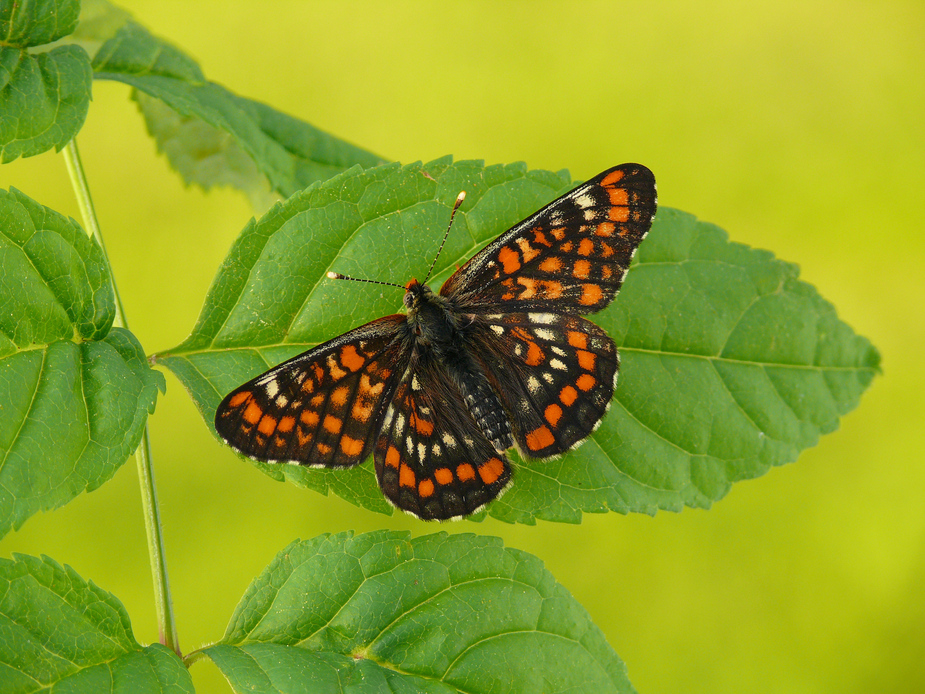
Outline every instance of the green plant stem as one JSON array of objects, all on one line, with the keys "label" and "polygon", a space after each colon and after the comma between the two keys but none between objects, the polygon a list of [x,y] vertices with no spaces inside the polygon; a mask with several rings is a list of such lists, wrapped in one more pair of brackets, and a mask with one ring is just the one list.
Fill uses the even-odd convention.
[{"label": "green plant stem", "polygon": [[[142,440],[135,454],[138,470],[151,568],[154,585],[155,600],[161,643],[181,656],[176,628],[165,556],[163,536],[151,457],[147,424],[143,431]],[[63,150],[65,160],[79,206],[85,227],[99,244],[108,265],[109,261],[75,140],[71,140]],[[113,280],[116,314],[113,324],[128,328],[118,290]]]}]

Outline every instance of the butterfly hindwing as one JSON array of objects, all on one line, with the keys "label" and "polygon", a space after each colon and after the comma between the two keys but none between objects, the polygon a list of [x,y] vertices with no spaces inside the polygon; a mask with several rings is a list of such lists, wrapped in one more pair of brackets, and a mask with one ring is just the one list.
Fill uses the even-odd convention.
[{"label": "butterfly hindwing", "polygon": [[425,352],[406,372],[396,390],[385,416],[374,454],[377,479],[386,498],[396,506],[423,519],[445,520],[470,514],[502,493],[511,480],[511,469],[506,456],[496,450],[479,428],[442,365],[430,359]]},{"label": "butterfly hindwing", "polygon": [[655,180],[650,170],[640,165],[625,164],[604,172],[559,198],[513,227],[478,253],[449,278],[440,290],[441,295],[454,297],[465,307],[494,313],[500,310],[512,312],[538,311],[573,314],[593,313],[606,307],[617,293],[636,249],[650,227],[656,208]]},{"label": "butterfly hindwing", "polygon": [[512,432],[522,453],[530,458],[545,458],[562,453],[576,446],[598,427],[608,408],[613,394],[619,361],[615,344],[600,327],[582,317],[547,313],[485,315],[479,317],[478,328],[473,330],[474,350],[509,414]]},{"label": "butterfly hindwing", "polygon": [[228,394],[216,410],[215,429],[229,445],[249,457],[266,462],[294,462],[311,466],[344,467],[359,464],[370,454],[387,405],[398,382],[407,359],[402,334],[407,319],[402,314],[382,318],[362,326],[279,365]]}]

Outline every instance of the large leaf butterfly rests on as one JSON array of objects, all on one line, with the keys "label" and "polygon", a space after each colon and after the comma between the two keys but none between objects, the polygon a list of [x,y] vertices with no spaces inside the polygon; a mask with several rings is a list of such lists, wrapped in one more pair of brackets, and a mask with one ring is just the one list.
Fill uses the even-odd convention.
[{"label": "large leaf butterfly rests on", "polygon": [[[643,165],[625,164],[603,172],[543,208],[495,239],[455,272],[436,293],[415,278],[403,286],[406,314],[386,316],[350,331],[281,364],[230,392],[216,409],[215,430],[233,449],[256,460],[332,468],[357,466],[372,453],[379,485],[390,503],[422,519],[446,520],[471,514],[500,495],[512,482],[512,468],[505,452],[515,445],[526,458],[545,459],[574,448],[598,427],[610,404],[620,363],[616,346],[602,329],[581,315],[603,310],[618,292],[636,249],[649,230],[657,207],[654,175]],[[452,218],[464,198],[462,193],[453,209]]]}]

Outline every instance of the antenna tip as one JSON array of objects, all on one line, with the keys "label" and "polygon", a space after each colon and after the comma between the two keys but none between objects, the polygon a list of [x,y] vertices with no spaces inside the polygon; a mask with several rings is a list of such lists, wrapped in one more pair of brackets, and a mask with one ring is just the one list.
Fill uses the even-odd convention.
[{"label": "antenna tip", "polygon": [[464,200],[466,196],[466,195],[465,191],[461,191],[458,196],[457,199],[457,205],[461,204]]},{"label": "antenna tip", "polygon": [[327,272],[327,277],[331,279],[342,279],[344,276],[338,273],[331,271]]}]

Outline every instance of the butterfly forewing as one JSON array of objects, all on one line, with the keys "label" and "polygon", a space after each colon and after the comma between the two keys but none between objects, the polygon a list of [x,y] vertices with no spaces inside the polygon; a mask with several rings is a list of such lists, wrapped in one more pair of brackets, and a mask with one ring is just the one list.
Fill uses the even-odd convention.
[{"label": "butterfly forewing", "polygon": [[459,391],[442,365],[432,360],[425,352],[404,375],[385,416],[374,454],[377,477],[384,494],[394,505],[421,518],[444,520],[470,514],[499,495],[510,482],[511,470],[505,454],[497,452],[476,423],[460,396]]},{"label": "butterfly forewing", "polygon": [[388,402],[398,383],[407,358],[402,332],[406,322],[406,316],[394,315],[371,322],[283,363],[231,392],[218,407],[215,422],[216,431],[233,448],[254,459],[271,462],[290,461],[313,466],[340,467],[356,465],[369,455]]},{"label": "butterfly forewing", "polygon": [[619,289],[635,250],[649,229],[656,209],[655,181],[651,171],[641,165],[625,164],[602,173],[551,203],[515,226],[477,254],[447,280],[441,289],[441,295],[455,297],[464,307],[489,311],[546,311],[558,313],[581,314],[596,312],[609,304]]}]

